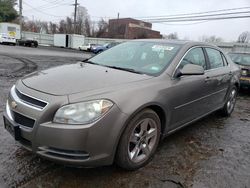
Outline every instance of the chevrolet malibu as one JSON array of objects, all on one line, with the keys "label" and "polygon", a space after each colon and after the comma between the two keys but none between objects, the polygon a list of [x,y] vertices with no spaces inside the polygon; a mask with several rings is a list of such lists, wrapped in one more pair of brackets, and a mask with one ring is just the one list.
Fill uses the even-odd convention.
[{"label": "chevrolet malibu", "polygon": [[203,43],[180,41],[156,40],[136,40],[121,44],[87,60],[74,64],[61,66],[32,73],[21,79],[11,88],[7,102],[4,117],[5,127],[23,147],[43,157],[63,164],[92,167],[103,165],[110,165],[114,162],[124,169],[135,170],[145,165],[152,159],[160,139],[217,110],[225,116],[229,116],[233,111],[239,86],[239,68],[217,47]]}]

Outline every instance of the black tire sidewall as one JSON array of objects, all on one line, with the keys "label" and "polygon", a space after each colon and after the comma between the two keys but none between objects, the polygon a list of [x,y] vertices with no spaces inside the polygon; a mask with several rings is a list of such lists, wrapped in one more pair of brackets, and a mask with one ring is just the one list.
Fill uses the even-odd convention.
[{"label": "black tire sidewall", "polygon": [[[131,119],[121,137],[117,151],[116,159],[116,163],[121,167],[128,170],[135,170],[144,166],[151,161],[154,154],[157,148],[160,138],[161,128],[161,124],[160,120],[158,116],[153,110],[149,109],[146,109],[140,112]],[[142,161],[138,163],[135,163],[130,160],[128,152],[128,144],[131,134],[138,122],[145,118],[149,118],[154,120],[156,122],[157,130],[157,134],[156,143],[150,154],[147,158]]]},{"label": "black tire sidewall", "polygon": [[227,105],[228,101],[230,98],[230,97],[232,90],[235,90],[236,92],[236,98],[238,94],[238,90],[236,86],[232,86],[234,87],[231,87],[228,93],[226,101],[224,107],[222,109],[222,115],[225,116],[230,116],[234,110],[235,106],[235,103],[232,110],[231,111],[230,113],[228,110]]}]

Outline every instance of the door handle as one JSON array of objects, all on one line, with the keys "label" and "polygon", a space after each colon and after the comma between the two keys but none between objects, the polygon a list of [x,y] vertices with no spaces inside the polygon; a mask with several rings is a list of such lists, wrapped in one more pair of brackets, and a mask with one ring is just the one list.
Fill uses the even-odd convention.
[{"label": "door handle", "polygon": [[208,75],[205,79],[205,82],[207,82],[211,80],[211,79]]}]

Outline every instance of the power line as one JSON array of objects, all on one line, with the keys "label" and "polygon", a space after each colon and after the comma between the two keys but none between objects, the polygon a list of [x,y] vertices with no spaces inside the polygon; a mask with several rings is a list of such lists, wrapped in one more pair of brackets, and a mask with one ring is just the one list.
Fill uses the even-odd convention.
[{"label": "power line", "polygon": [[218,17],[202,18],[196,18],[186,19],[170,20],[166,19],[166,20],[151,21],[151,23],[157,23],[172,22],[185,22],[198,21],[213,20],[219,20],[234,19],[246,18],[250,18],[250,15],[245,15],[247,16],[230,16]]},{"label": "power line", "polygon": [[189,25],[193,25],[205,23],[210,21],[212,20],[207,20],[203,21],[196,21],[193,23],[164,23],[160,22],[155,24],[159,24],[171,26],[176,26]]},{"label": "power line", "polygon": [[[65,5],[69,5],[69,3],[63,3],[63,1],[59,0],[55,0],[51,2],[50,3],[44,4],[40,6],[34,8],[41,10],[44,10],[47,9],[45,10],[49,9]],[[24,11],[28,12],[26,11],[32,11],[35,9],[29,9]]]},{"label": "power line", "polygon": [[146,20],[151,22],[152,21],[168,20],[188,19],[197,18],[209,17],[220,16],[228,15],[241,14],[249,14],[250,12],[250,11],[244,11],[242,12],[232,12],[226,13],[212,14],[200,15],[194,16],[190,16],[182,17],[184,16],[179,17],[181,16],[177,17],[173,17],[167,18],[169,17],[164,18],[152,19],[148,19]]},{"label": "power line", "polygon": [[183,16],[195,15],[202,14],[212,13],[221,12],[231,11],[235,10],[250,9],[250,6],[246,7],[241,7],[235,8],[225,9],[221,9],[212,11],[198,12],[192,13],[176,14],[168,15],[154,16],[150,16],[138,17],[133,17],[135,18],[139,18],[141,19],[146,18],[144,19],[149,18],[155,18],[168,17]]},{"label": "power line", "polygon": [[60,16],[47,13],[44,12],[32,6],[24,1],[22,2],[25,4],[36,11],[49,16],[56,17],[66,17],[64,16]]}]

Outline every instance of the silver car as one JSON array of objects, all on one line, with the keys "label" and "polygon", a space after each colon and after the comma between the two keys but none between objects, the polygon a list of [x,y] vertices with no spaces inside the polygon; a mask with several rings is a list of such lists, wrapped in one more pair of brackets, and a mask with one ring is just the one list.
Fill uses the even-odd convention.
[{"label": "silver car", "polygon": [[219,110],[224,116],[230,116],[234,108],[239,85],[239,68],[217,47],[203,43],[180,41],[154,40],[135,40],[118,45],[90,59],[74,64],[61,66],[33,73],[19,80],[10,91],[4,115],[5,128],[27,149],[45,158],[70,165],[91,166],[110,165],[114,162],[124,169],[135,170],[145,165],[152,159],[160,139],[213,112]]}]

